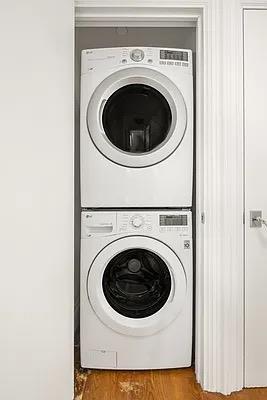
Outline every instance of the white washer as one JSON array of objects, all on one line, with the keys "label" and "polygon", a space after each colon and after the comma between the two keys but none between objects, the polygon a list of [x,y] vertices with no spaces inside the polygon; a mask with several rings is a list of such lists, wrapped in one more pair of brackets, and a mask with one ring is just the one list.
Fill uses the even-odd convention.
[{"label": "white washer", "polygon": [[81,224],[81,366],[89,368],[120,369],[157,369],[191,366],[192,330],[192,224],[190,211],[167,210],[169,211],[82,211]]},{"label": "white washer", "polygon": [[158,48],[108,48],[86,50],[82,50],[80,140],[81,150],[81,206],[93,208],[126,207],[190,207],[192,203],[193,141],[193,95],[192,54],[191,50]]}]

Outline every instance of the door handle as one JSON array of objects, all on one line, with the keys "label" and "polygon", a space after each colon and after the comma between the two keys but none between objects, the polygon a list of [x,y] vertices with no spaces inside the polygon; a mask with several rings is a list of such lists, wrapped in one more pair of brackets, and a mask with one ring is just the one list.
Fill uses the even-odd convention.
[{"label": "door handle", "polygon": [[102,115],[106,101],[106,99],[103,99],[100,106],[99,111],[99,124],[102,131],[104,132],[104,130],[102,120]]},{"label": "door handle", "polygon": [[257,228],[261,228],[263,224],[267,229],[267,220],[263,219],[262,216],[262,211],[258,211],[252,210],[254,211],[250,211],[250,227]]},{"label": "door handle", "polygon": [[257,219],[257,223],[258,222],[262,225],[260,226],[264,225],[267,229],[267,221],[265,219],[258,217]]}]

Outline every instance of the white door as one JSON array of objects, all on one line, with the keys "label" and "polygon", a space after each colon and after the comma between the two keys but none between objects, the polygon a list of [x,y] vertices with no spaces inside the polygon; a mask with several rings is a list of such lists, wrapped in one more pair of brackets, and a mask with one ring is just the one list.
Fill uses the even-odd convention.
[{"label": "white door", "polygon": [[89,103],[87,113],[87,124],[89,133],[94,143],[100,152],[115,163],[129,167],[144,167],[153,165],[162,161],[175,151],[184,137],[187,124],[187,111],[183,95],[174,83],[164,75],[159,72],[148,68],[133,67],[115,72],[102,81],[93,94]]},{"label": "white door", "polygon": [[73,400],[73,113],[73,0],[47,0],[43,1],[25,0],[1,1],[0,46],[1,50],[0,131],[0,171],[1,176],[0,217],[1,224],[0,235],[1,250],[0,255],[0,313],[1,317],[0,342],[0,398],[7,400]]},{"label": "white door", "polygon": [[[246,10],[244,16],[244,84],[245,118],[244,122],[245,134],[245,209],[246,215],[245,222],[245,386],[267,386],[267,226],[256,219],[251,222],[256,227],[250,227],[250,211],[262,212],[262,218],[267,219],[267,97],[267,10]],[[256,213],[255,218],[261,214]]]},{"label": "white door", "polygon": [[166,327],[176,318],[183,307],[186,298],[187,284],[185,272],[182,264],[174,251],[160,241],[146,236],[129,236],[116,240],[107,246],[98,254],[90,268],[88,275],[88,297],[95,312],[104,323],[116,331],[127,335],[142,336],[151,335]]}]

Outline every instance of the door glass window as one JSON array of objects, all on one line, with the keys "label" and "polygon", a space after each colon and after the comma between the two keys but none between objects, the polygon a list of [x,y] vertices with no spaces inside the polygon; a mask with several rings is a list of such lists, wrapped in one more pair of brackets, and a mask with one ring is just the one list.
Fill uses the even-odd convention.
[{"label": "door glass window", "polygon": [[171,276],[168,268],[165,262],[156,254],[145,249],[136,248],[123,251],[110,260],[106,268],[103,275],[102,285],[105,297],[112,308],[124,316],[131,318],[143,318],[152,315],[161,309],[168,299],[171,289]]},{"label": "door glass window", "polygon": [[156,149],[166,138],[168,134],[172,120],[170,107],[164,96],[158,91],[150,86],[142,84],[130,84],[119,89],[110,96],[105,105],[102,118],[103,126],[106,135],[111,142],[119,149],[130,153],[145,153]]}]

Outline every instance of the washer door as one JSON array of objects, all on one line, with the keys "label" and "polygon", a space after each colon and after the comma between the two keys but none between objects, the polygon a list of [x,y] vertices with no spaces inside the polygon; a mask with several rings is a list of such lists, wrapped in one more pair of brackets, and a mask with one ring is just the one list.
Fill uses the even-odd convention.
[{"label": "washer door", "polygon": [[138,336],[150,335],[165,328],[177,317],[183,306],[187,289],[185,272],[177,255],[166,245],[155,239],[142,236],[129,236],[115,241],[108,245],[96,256],[89,270],[87,284],[88,298],[96,314],[102,322],[117,332],[129,335]]},{"label": "washer door", "polygon": [[87,124],[89,133],[95,145],[102,154],[115,163],[129,167],[144,167],[156,164],[167,158],[179,145],[185,133],[187,120],[186,106],[182,95],[178,88],[164,75],[152,69],[137,67],[132,67],[114,73],[104,80],[96,89],[89,103],[87,113]]}]

